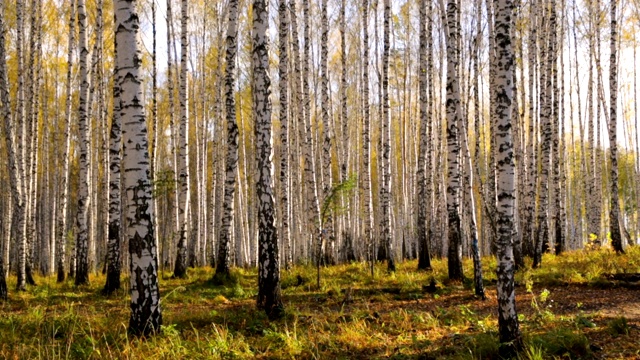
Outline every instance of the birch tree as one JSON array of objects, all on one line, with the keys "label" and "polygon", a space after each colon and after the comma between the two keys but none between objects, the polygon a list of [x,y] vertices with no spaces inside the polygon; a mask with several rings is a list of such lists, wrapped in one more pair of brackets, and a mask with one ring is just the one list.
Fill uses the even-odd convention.
[{"label": "birch tree", "polygon": [[122,123],[124,149],[123,162],[125,174],[124,188],[126,192],[126,234],[129,244],[131,305],[131,315],[129,325],[129,332],[138,335],[150,335],[158,332],[162,323],[158,277],[158,266],[157,251],[153,228],[153,205],[152,186],[150,182],[150,166],[146,123],[143,104],[141,65],[142,55],[140,50],[139,35],[140,24],[136,8],[137,2],[128,0],[117,0],[114,5],[115,49],[116,53],[115,66],[115,79],[119,82],[116,86],[118,93],[114,98],[119,99],[119,103],[113,110],[119,110]]},{"label": "birch tree", "polygon": [[363,67],[362,71],[363,81],[363,114],[362,137],[362,145],[363,149],[362,153],[363,173],[362,186],[364,210],[363,219],[364,234],[367,251],[371,264],[371,276],[373,277],[375,260],[374,253],[375,250],[372,231],[373,217],[373,201],[371,181],[371,169],[372,165],[371,156],[371,141],[370,137],[371,131],[370,117],[369,80],[369,35],[368,31],[369,23],[369,0],[362,0],[363,60]]},{"label": "birch tree", "polygon": [[87,17],[85,4],[85,0],[78,0],[77,4],[79,36],[79,57],[80,85],[78,114],[79,168],[78,207],[76,218],[77,229],[76,244],[76,258],[75,281],[75,285],[87,284],[89,280],[88,275],[89,270],[88,253],[88,228],[87,219],[89,207],[89,147],[90,125],[87,109],[87,105],[89,85],[87,64],[88,50],[88,42],[86,34],[86,27]]},{"label": "birch tree", "polygon": [[[117,68],[114,74],[113,99],[113,114],[111,128],[109,134],[109,204],[108,225],[107,248],[107,277],[103,292],[108,295],[120,288],[120,278],[121,268],[120,251],[122,206],[121,201],[122,197],[121,190],[121,178],[120,174],[122,145],[121,122],[121,99],[120,97],[122,90],[120,86],[123,80],[117,77],[123,75]],[[118,49],[116,46],[115,51],[115,58],[118,59]]]},{"label": "birch tree", "polygon": [[[16,213],[16,220],[17,232],[16,237],[18,242],[17,251],[17,274],[16,289],[23,292],[26,288],[26,280],[27,276],[26,271],[27,251],[26,228],[26,201],[25,168],[24,139],[26,138],[25,115],[24,84],[24,63],[23,50],[24,28],[24,5],[23,0],[16,0],[16,48],[18,77],[17,86],[16,116],[15,133],[16,155],[17,189],[18,201],[14,202]],[[7,132],[4,134],[11,134],[11,132]]]},{"label": "birch tree", "polygon": [[188,164],[189,154],[188,136],[189,132],[188,90],[187,85],[188,38],[189,39],[187,26],[188,20],[188,0],[181,0],[181,49],[179,85],[180,120],[178,132],[178,147],[177,152],[178,180],[176,185],[179,191],[178,206],[178,247],[174,273],[174,277],[181,278],[186,277],[188,241],[189,237],[189,223],[190,187],[189,168]]},{"label": "birch tree", "polygon": [[550,34],[555,30],[556,21],[555,0],[551,0],[550,9],[544,13],[549,15],[548,27],[542,26],[544,33],[542,37],[543,41],[541,48],[541,57],[545,68],[541,70],[540,85],[541,83],[540,106],[541,110],[540,117],[541,151],[539,203],[540,208],[535,234],[535,245],[533,261],[533,267],[541,266],[543,247],[544,243],[548,242],[549,236],[549,216],[550,212],[549,205],[549,187],[551,186],[549,182],[549,172],[552,160],[551,156],[552,134],[553,136],[552,121],[552,74],[551,74],[554,60],[553,51],[553,45]]},{"label": "birch tree", "polygon": [[[448,0],[446,10],[446,20],[445,35],[447,51],[446,56],[447,65],[446,94],[446,117],[447,123],[446,128],[447,150],[447,175],[446,198],[448,218],[448,275],[451,280],[463,280],[462,255],[462,245],[461,222],[459,213],[460,189],[460,171],[459,158],[460,150],[459,127],[461,115],[459,78],[458,67],[459,48],[458,47],[459,27],[457,14],[459,10],[455,0]],[[441,0],[441,7],[445,10]]]},{"label": "birch tree", "polygon": [[[11,137],[11,114],[9,86],[6,60],[5,37],[5,22],[4,18],[5,12],[5,4],[3,0],[0,4],[0,99],[3,131],[5,136],[5,145],[7,150],[11,192],[11,201],[14,207],[19,204],[19,199],[17,179],[17,171],[14,146]],[[0,261],[0,300],[7,300],[8,296],[8,290],[6,282],[6,272],[4,268],[4,261]],[[1,251],[8,252],[8,247],[3,246]],[[0,259],[4,259],[4,254],[0,254]]]},{"label": "birch tree", "polygon": [[239,132],[236,120],[235,101],[235,67],[237,48],[238,18],[238,0],[229,0],[229,20],[226,41],[227,48],[226,53],[225,96],[225,102],[227,125],[227,149],[225,163],[225,175],[223,209],[220,229],[219,234],[218,249],[216,265],[216,278],[229,273],[231,260],[230,247],[230,229],[234,214],[234,203],[235,181],[237,174]]},{"label": "birch tree", "polygon": [[617,95],[618,91],[617,56],[617,0],[611,0],[610,11],[611,20],[610,61],[609,72],[610,96],[610,113],[608,126],[610,159],[611,163],[610,183],[611,189],[611,203],[609,211],[609,219],[612,247],[618,253],[624,253],[620,228],[620,210],[618,188],[617,135]]},{"label": "birch tree", "polygon": [[[333,133],[330,116],[329,80],[328,67],[328,26],[327,4],[328,0],[321,0],[320,15],[321,26],[320,55],[320,104],[323,129],[323,136],[321,165],[322,194],[323,204],[328,200],[331,195],[333,184],[331,160]],[[320,248],[324,247],[324,252],[318,251],[324,258],[325,264],[332,264],[335,260],[333,257],[333,249],[335,237],[333,231],[333,216],[331,210],[321,213],[321,239]]]},{"label": "birch tree", "polygon": [[382,135],[382,183],[381,188],[382,226],[381,240],[385,245],[389,271],[395,271],[395,262],[393,248],[392,230],[391,190],[391,121],[389,97],[389,67],[391,7],[390,0],[384,0],[383,41],[382,70]]},{"label": "birch tree", "polygon": [[510,357],[523,346],[516,312],[514,278],[515,266],[513,250],[513,243],[516,236],[514,222],[516,193],[515,188],[515,168],[512,137],[513,117],[513,83],[515,75],[515,60],[511,36],[512,28],[513,4],[512,0],[494,0],[496,12],[494,29],[496,54],[495,63],[496,77],[495,81],[497,120],[495,137],[497,146],[496,157],[496,168],[497,180],[496,184],[497,200],[497,246],[498,266],[497,275],[498,317],[499,335],[501,346],[501,355]]},{"label": "birch tree", "polygon": [[429,140],[427,130],[429,120],[427,110],[428,105],[427,90],[427,61],[426,57],[427,41],[427,36],[432,36],[427,31],[427,27],[426,0],[419,0],[419,39],[420,43],[419,60],[419,84],[420,134],[420,138],[418,158],[418,166],[416,175],[417,187],[417,196],[416,203],[418,207],[417,216],[417,226],[419,251],[418,258],[418,269],[431,269],[431,264],[429,250],[429,242],[427,222],[427,209],[428,199],[426,179],[426,163],[428,142]]},{"label": "birch tree", "polygon": [[318,197],[318,183],[316,175],[313,138],[311,122],[310,89],[309,79],[310,75],[311,47],[310,34],[310,20],[309,22],[310,11],[309,0],[302,0],[304,29],[303,65],[302,74],[302,97],[304,116],[305,139],[303,148],[304,158],[304,169],[307,192],[307,205],[308,217],[307,222],[311,239],[311,243],[316,242],[317,251],[315,251],[316,263],[319,269],[321,258],[321,241],[319,228],[321,224],[320,205]]},{"label": "birch tree", "polygon": [[288,21],[286,0],[279,0],[278,7],[278,18],[279,26],[278,30],[279,46],[279,89],[280,111],[279,115],[281,127],[280,132],[281,147],[280,150],[280,204],[281,214],[280,216],[282,232],[281,237],[285,247],[284,256],[285,268],[289,266],[291,262],[291,239],[289,219],[289,193],[290,189],[289,170],[289,155],[288,122],[289,124],[288,107],[288,43],[289,39],[288,30],[289,26]]},{"label": "birch tree", "polygon": [[258,222],[258,250],[259,262],[258,297],[257,301],[258,307],[264,310],[270,319],[275,319],[283,316],[284,308],[281,297],[280,283],[278,235],[275,220],[275,209],[273,189],[273,174],[271,132],[271,124],[270,79],[268,75],[268,44],[267,31],[269,24],[268,3],[264,0],[254,0],[253,5],[252,54],[253,76],[253,103],[255,122],[257,176]]}]

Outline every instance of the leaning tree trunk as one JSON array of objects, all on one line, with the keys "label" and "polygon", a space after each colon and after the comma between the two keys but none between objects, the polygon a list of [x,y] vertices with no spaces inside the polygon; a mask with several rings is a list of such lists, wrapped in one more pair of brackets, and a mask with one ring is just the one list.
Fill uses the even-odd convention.
[{"label": "leaning tree trunk", "polygon": [[179,236],[176,262],[174,270],[174,277],[181,278],[186,277],[188,244],[189,234],[189,207],[190,201],[189,170],[188,161],[189,157],[188,136],[189,131],[188,106],[187,71],[188,37],[187,29],[188,13],[188,4],[187,0],[182,0],[181,5],[181,50],[179,86],[180,120],[178,134],[178,149],[177,153],[178,175],[179,200],[178,207],[178,236]]},{"label": "leaning tree trunk", "polygon": [[495,91],[500,95],[496,97],[497,123],[495,127],[497,176],[496,192],[497,196],[497,242],[498,268],[497,272],[498,282],[497,286],[499,323],[499,335],[501,346],[501,356],[512,357],[523,346],[516,310],[514,280],[515,264],[513,250],[513,242],[516,236],[514,220],[515,208],[515,168],[512,137],[513,111],[513,83],[515,75],[514,53],[512,44],[511,29],[511,19],[513,15],[513,0],[493,0],[496,8],[495,24],[496,68]]},{"label": "leaning tree trunk", "polygon": [[271,123],[270,80],[268,74],[269,63],[267,30],[269,26],[268,11],[268,3],[264,0],[254,0],[253,5],[252,57],[253,69],[253,106],[255,114],[256,160],[258,171],[257,183],[259,260],[258,297],[257,301],[258,307],[264,310],[271,320],[283,316],[284,308],[281,297],[279,262],[278,237],[275,221],[275,208],[272,181],[273,166],[272,162]]},{"label": "leaning tree trunk", "polygon": [[449,0],[446,9],[446,20],[445,35],[447,47],[447,59],[446,114],[447,124],[446,131],[448,155],[447,160],[448,171],[446,197],[448,217],[448,274],[450,280],[463,280],[461,220],[459,214],[460,173],[459,156],[460,152],[459,127],[461,115],[460,94],[458,75],[458,57],[459,51],[458,46],[459,28],[457,12],[459,11],[455,0]]},{"label": "leaning tree trunk", "polygon": [[609,217],[611,238],[611,243],[614,250],[618,253],[624,253],[620,228],[619,216],[620,210],[618,188],[618,171],[616,134],[617,128],[617,65],[617,47],[616,43],[617,39],[617,22],[616,18],[617,0],[611,0],[611,42],[609,84],[610,82],[610,114],[608,132],[609,136],[611,169],[610,179],[611,183],[611,201]]},{"label": "leaning tree trunk", "polygon": [[78,232],[76,238],[76,258],[75,281],[75,285],[87,284],[89,280],[88,275],[89,270],[88,255],[88,226],[87,222],[89,199],[89,175],[88,171],[89,161],[89,139],[90,133],[87,107],[88,91],[89,87],[87,66],[88,44],[86,33],[87,14],[84,0],[78,0],[77,6],[78,14],[79,40],[79,54],[80,86],[78,116],[79,148],[79,173],[78,206],[76,220]]},{"label": "leaning tree trunk", "polygon": [[236,121],[235,100],[235,67],[237,48],[238,18],[238,0],[230,0],[229,5],[229,21],[226,41],[227,45],[226,56],[225,95],[225,101],[227,124],[227,149],[225,163],[225,176],[224,189],[223,212],[220,230],[218,234],[219,238],[216,266],[216,276],[220,280],[221,276],[229,274],[231,261],[230,244],[231,234],[230,230],[232,221],[234,216],[234,204],[235,182],[237,174],[239,129]]},{"label": "leaning tree trunk", "polygon": [[150,171],[147,132],[144,110],[141,102],[143,98],[142,87],[141,64],[142,55],[139,43],[139,19],[136,9],[136,1],[126,0],[117,0],[114,5],[115,15],[114,23],[115,33],[115,78],[119,83],[114,87],[120,92],[113,97],[118,100],[121,118],[124,148],[123,164],[125,173],[124,186],[126,193],[126,212],[127,236],[129,243],[130,270],[131,308],[129,332],[136,335],[146,335],[158,333],[162,322],[158,281],[158,270],[157,249],[155,244],[152,217],[153,205],[152,187],[149,177]]}]

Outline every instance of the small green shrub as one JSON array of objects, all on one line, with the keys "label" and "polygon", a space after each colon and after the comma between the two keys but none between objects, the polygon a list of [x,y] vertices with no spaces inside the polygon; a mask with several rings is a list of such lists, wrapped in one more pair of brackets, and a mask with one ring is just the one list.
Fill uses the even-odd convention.
[{"label": "small green shrub", "polygon": [[473,338],[473,344],[471,350],[474,359],[499,359],[499,353],[500,343],[496,332],[488,332],[486,333],[481,333],[477,335]]},{"label": "small green shrub", "polygon": [[591,357],[591,351],[589,342],[585,335],[581,332],[576,332],[570,329],[564,328],[559,328],[533,338],[529,346],[532,346],[543,350],[547,357],[558,357],[574,359],[583,359]]},{"label": "small green shrub", "polygon": [[626,318],[622,316],[613,319],[608,322],[607,326],[608,330],[611,334],[615,336],[620,335],[629,335],[630,327]]}]

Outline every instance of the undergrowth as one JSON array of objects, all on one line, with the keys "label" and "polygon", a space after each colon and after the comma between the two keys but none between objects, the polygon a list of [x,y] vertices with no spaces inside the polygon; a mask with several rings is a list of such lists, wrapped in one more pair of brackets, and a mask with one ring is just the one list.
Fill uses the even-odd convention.
[{"label": "undergrowth", "polygon": [[[495,259],[486,257],[483,261],[489,298],[485,301],[475,298],[467,283],[456,283],[447,281],[446,261],[433,260],[433,272],[416,271],[416,261],[401,262],[396,273],[387,274],[384,264],[377,264],[372,279],[367,264],[355,263],[323,268],[320,289],[315,282],[315,269],[311,264],[281,271],[286,317],[272,323],[255,306],[257,275],[256,269],[234,269],[231,276],[216,283],[212,283],[213,270],[209,268],[189,269],[188,279],[172,279],[169,273],[161,273],[161,301],[164,323],[160,334],[146,339],[129,337],[126,330],[129,316],[129,294],[125,288],[108,297],[99,294],[105,279],[102,275],[91,275],[89,286],[75,287],[71,280],[58,285],[53,277],[36,277],[38,285],[23,292],[11,292],[9,301],[0,304],[0,359],[133,359],[145,358],[186,359],[246,359],[250,358],[303,359],[367,359],[382,358],[405,359],[498,359],[499,344],[495,287]],[[609,251],[575,252],[559,256],[545,255],[542,269],[531,269],[530,263],[516,275],[519,319],[525,342],[520,359],[570,358],[575,359],[595,358],[604,352],[618,359],[639,355],[640,345],[632,340],[638,336],[638,318],[619,317],[606,318],[599,310],[579,303],[565,304],[554,294],[567,287],[592,288],[607,292],[607,273],[640,273],[640,250],[631,247],[625,255],[616,255]],[[465,269],[470,277],[472,264],[466,260]],[[15,287],[15,277],[9,277],[10,289]],[[425,290],[433,282],[436,289]]]}]

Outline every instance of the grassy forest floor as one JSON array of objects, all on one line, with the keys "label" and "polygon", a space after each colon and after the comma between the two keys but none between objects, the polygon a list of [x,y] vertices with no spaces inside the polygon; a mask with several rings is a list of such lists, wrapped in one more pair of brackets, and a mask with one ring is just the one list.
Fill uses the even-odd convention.
[{"label": "grassy forest floor", "polygon": [[[209,280],[214,272],[211,268],[191,269],[187,280],[170,279],[170,273],[163,273],[161,291],[164,326],[161,334],[147,339],[128,338],[126,330],[129,314],[129,294],[123,289],[107,299],[99,293],[105,279],[101,274],[91,277],[91,286],[76,288],[71,281],[56,285],[54,277],[36,278],[38,286],[21,293],[11,292],[9,302],[0,303],[0,358],[13,359],[106,359],[241,359],[248,358],[271,359],[489,359],[498,357],[495,259],[483,259],[488,299],[483,301],[474,297],[471,283],[448,283],[445,260],[434,261],[434,272],[416,272],[416,261],[402,262],[395,274],[386,274],[384,264],[377,264],[373,280],[365,263],[322,268],[322,289],[315,287],[315,269],[311,266],[299,266],[281,273],[286,315],[281,321],[269,322],[263,312],[256,309],[257,270],[236,269],[232,280],[224,286],[213,286]],[[640,248],[630,248],[625,256],[605,250],[571,253],[561,256],[545,255],[542,268],[533,270],[528,267],[517,274],[517,307],[527,348],[521,359],[573,358],[578,359],[640,359],[640,287],[635,278],[616,280],[609,275],[619,273],[640,273]],[[467,275],[471,275],[471,262],[464,262]],[[15,277],[9,277],[10,290],[15,286]],[[433,278],[436,284],[435,292],[428,286]]]}]

